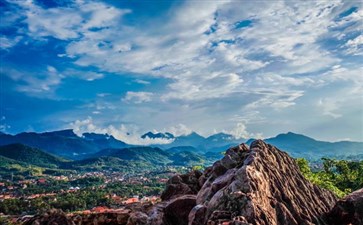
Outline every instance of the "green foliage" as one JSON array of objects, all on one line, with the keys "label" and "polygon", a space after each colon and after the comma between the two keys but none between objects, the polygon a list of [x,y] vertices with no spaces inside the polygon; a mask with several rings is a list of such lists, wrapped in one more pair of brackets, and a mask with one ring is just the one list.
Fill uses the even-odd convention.
[{"label": "green foliage", "polygon": [[205,160],[204,159],[201,155],[191,152],[187,151],[182,151],[184,152],[178,152],[173,154],[170,158],[173,162],[172,164],[174,165],[191,166],[197,164],[204,164]]},{"label": "green foliage", "polygon": [[310,168],[307,160],[303,158],[297,158],[296,161],[300,169],[300,170],[303,174],[304,175],[306,176],[311,174],[311,170]]},{"label": "green foliage", "polygon": [[159,148],[145,147],[134,147],[132,148],[126,148],[117,150],[117,149],[109,155],[108,156],[116,157],[122,159],[122,160],[135,161],[140,161],[149,163],[157,165],[160,164],[167,164],[172,162],[169,158],[169,154]]},{"label": "green foliage", "polygon": [[192,167],[192,170],[195,170],[193,171],[197,170],[201,171],[205,168],[201,165],[196,165]]},{"label": "green foliage", "polygon": [[12,222],[10,218],[0,216],[0,224],[3,225],[18,225],[18,224],[20,225],[20,223],[15,222],[17,223]]},{"label": "green foliage", "polygon": [[73,193],[66,193],[61,195],[55,196],[49,196],[27,200],[21,199],[6,199],[0,203],[0,212],[10,215],[19,215],[24,213],[31,214],[40,213],[52,208],[62,209],[64,211],[69,212],[71,211],[88,209],[98,205],[109,205],[111,200],[105,196],[107,193],[103,190],[94,190],[88,189]]},{"label": "green foliage", "polygon": [[38,176],[42,174],[43,170],[43,169],[37,166],[33,166],[26,163],[7,158],[0,155],[0,175],[3,179],[7,179],[9,180],[13,178],[15,180],[20,180],[27,176],[38,175]]},{"label": "green foliage", "polygon": [[146,196],[160,195],[165,188],[163,183],[161,183],[156,179],[152,179],[148,182],[144,183],[132,184],[123,183],[119,182],[109,183],[102,188],[100,184],[105,184],[103,178],[93,177],[88,178],[84,178],[69,182],[55,181],[46,185],[31,185],[26,189],[22,190],[20,194],[24,194],[28,195],[38,193],[49,193],[61,189],[67,190],[70,185],[78,185],[82,187],[80,191],[60,193],[54,196],[45,196],[33,199],[17,198],[19,199],[6,199],[0,202],[0,212],[9,215],[31,214],[40,213],[49,209],[54,208],[61,209],[66,212],[90,209],[96,206],[107,206],[109,207],[116,204],[112,199],[107,197],[114,194],[128,198],[137,195],[141,197]]},{"label": "green foliage", "polygon": [[0,148],[0,156],[1,156],[21,162],[25,162],[25,163],[44,167],[53,168],[54,168],[65,162],[65,160],[47,153],[46,153],[39,149],[30,147],[22,144],[12,144],[8,145],[2,146]]},{"label": "green foliage", "polygon": [[160,165],[155,165],[145,161],[124,160],[117,157],[104,156],[97,158],[92,158],[76,161],[64,164],[62,168],[65,169],[70,169],[80,171],[95,171],[110,170],[122,172],[128,172],[132,171],[136,172],[143,171],[149,171],[158,167]]},{"label": "green foliage", "polygon": [[307,160],[299,157],[296,161],[302,173],[308,180],[317,185],[321,187],[329,190],[335,193],[338,197],[342,197],[352,192],[353,191],[363,187],[363,161],[357,161],[337,160],[325,158],[322,158],[323,164],[323,169],[316,172],[312,172],[310,168]]}]

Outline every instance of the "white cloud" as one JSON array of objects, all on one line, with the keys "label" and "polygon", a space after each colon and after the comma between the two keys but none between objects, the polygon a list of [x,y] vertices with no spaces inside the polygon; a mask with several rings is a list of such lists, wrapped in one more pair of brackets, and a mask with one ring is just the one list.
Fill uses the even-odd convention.
[{"label": "white cloud", "polygon": [[80,37],[84,31],[85,32],[92,28],[98,28],[98,29],[107,27],[111,25],[116,25],[122,16],[130,12],[130,10],[123,10],[101,3],[89,1],[75,1],[71,7],[63,7],[44,9],[36,4],[34,1],[28,0],[30,1],[16,1],[15,3],[22,7],[25,11],[26,21],[28,25],[29,33],[34,37],[42,37],[51,36],[63,40],[74,39]]},{"label": "white cloud", "polygon": [[195,77],[191,76],[184,78],[180,78],[175,82],[169,85],[169,86],[172,91],[166,95],[165,94],[161,99],[166,100],[174,98],[188,100],[197,100],[211,98],[216,98],[227,95],[230,93],[235,91],[235,88],[239,87],[243,81],[238,74],[232,73],[228,74],[224,74],[212,73],[207,76]]},{"label": "white cloud", "polygon": [[173,139],[156,139],[144,138],[146,139],[141,138],[142,132],[140,132],[139,128],[135,126],[129,125],[129,126],[122,124],[118,127],[111,125],[104,127],[96,125],[91,116],[86,119],[82,120],[77,120],[69,124],[70,128],[79,136],[82,136],[83,133],[90,132],[104,134],[109,134],[113,136],[117,139],[129,144],[138,145],[164,144],[172,143]]},{"label": "white cloud", "polygon": [[12,127],[6,123],[6,118],[5,116],[1,116],[0,121],[0,132],[5,132],[9,129]]},{"label": "white cloud", "polygon": [[276,86],[282,86],[286,87],[293,86],[306,86],[311,85],[315,83],[314,79],[313,79],[309,77],[302,77],[286,76],[282,76],[277,74],[269,73],[265,73],[261,74],[256,75],[256,81],[259,86],[266,86],[266,84]]},{"label": "white cloud", "polygon": [[97,96],[102,98],[108,96],[112,94],[108,93],[98,93]]},{"label": "white cloud", "polygon": [[229,131],[223,130],[222,132],[233,135],[236,139],[248,139],[250,138],[261,139],[263,138],[262,133],[258,133],[256,134],[248,132],[247,129],[246,125],[242,122],[238,122],[234,128]]},{"label": "white cloud", "polygon": [[185,125],[183,124],[179,124],[174,126],[167,128],[169,129],[163,129],[162,133],[163,132],[169,132],[173,134],[175,136],[181,136],[185,135],[184,136],[189,134],[192,133],[192,130]]},{"label": "white cloud", "polygon": [[138,92],[128,91],[125,96],[122,100],[126,102],[132,102],[138,104],[148,102],[152,101],[153,93],[149,92]]},{"label": "white cloud", "polygon": [[69,77],[74,77],[85,80],[90,81],[92,81],[103,78],[104,76],[104,74],[96,72],[90,71],[82,71],[71,69],[69,69],[61,73],[64,74],[62,75]]},{"label": "white cloud", "polygon": [[143,84],[146,85],[150,84],[150,82],[145,80],[140,79],[137,79],[133,81],[139,84]]},{"label": "white cloud", "polygon": [[352,95],[362,94],[363,86],[363,68],[361,65],[357,65],[357,67],[353,67],[349,68],[342,66],[338,64],[333,66],[327,71],[318,77],[322,80],[321,85],[328,85],[332,86],[337,84],[341,84],[344,82],[348,84],[349,84],[348,92],[347,90],[346,93],[345,97],[354,94]]},{"label": "white cloud", "polygon": [[348,48],[347,51],[348,54],[357,55],[363,55],[363,35],[360,35],[356,37],[356,38],[348,40],[346,44],[344,45]]},{"label": "white cloud", "polygon": [[[297,77],[295,73],[313,73],[327,68],[342,61],[319,45],[319,39],[330,32],[330,27],[336,24],[332,21],[339,14],[334,10],[342,6],[340,2],[287,2],[261,3],[263,6],[245,2],[241,4],[232,1],[212,2],[199,2],[191,1],[183,3],[181,7],[174,9],[174,16],[158,27],[158,32],[154,32],[153,28],[140,30],[134,27],[127,27],[119,24],[108,29],[101,30],[97,33],[85,31],[81,39],[73,42],[66,47],[66,54],[70,57],[77,57],[75,63],[82,66],[96,65],[103,70],[111,72],[121,72],[126,71],[134,73],[148,74],[152,76],[169,78],[171,82],[163,95],[162,100],[166,101],[174,99],[179,99],[191,101],[212,98],[222,98],[244,89],[244,91],[251,90],[256,83],[266,80],[266,85],[281,83],[286,86],[287,92],[293,92],[294,86],[313,85],[314,77]],[[235,22],[248,19],[252,20],[252,26],[245,29],[235,29]],[[273,104],[284,107],[294,105],[293,100]],[[266,59],[254,56],[256,54],[268,56]],[[216,31],[208,33],[213,25]],[[191,14],[197,8],[198,14]],[[256,82],[253,76],[257,73]],[[126,37],[123,33],[130,33]]]},{"label": "white cloud", "polygon": [[60,84],[63,77],[54,67],[48,65],[46,69],[38,73],[31,73],[23,71],[19,71],[14,69],[2,68],[2,72],[8,76],[13,80],[20,83],[16,87],[17,91],[28,93],[28,94],[41,96],[45,93],[50,93],[54,92],[54,87],[56,87]]},{"label": "white cloud", "polygon": [[67,77],[74,77],[85,80],[90,81],[103,78],[104,76],[103,74],[91,71],[87,72],[70,69],[63,71],[58,71],[54,66],[48,65],[40,71],[36,72],[29,72],[21,70],[17,70],[12,68],[4,67],[1,68],[1,72],[8,76],[13,80],[19,83],[16,87],[17,91],[28,93],[28,94],[46,97],[42,93],[54,93],[54,92],[62,82],[63,79]]},{"label": "white cloud", "polygon": [[22,38],[21,36],[17,36],[14,38],[8,38],[5,36],[1,36],[0,39],[0,48],[3,49],[9,49],[16,45]]},{"label": "white cloud", "polygon": [[260,95],[261,96],[259,100],[249,103],[243,107],[247,110],[254,110],[267,107],[270,107],[278,111],[288,107],[291,106],[296,105],[295,100],[303,96],[303,91],[298,91],[276,90],[267,90],[261,89],[262,90],[255,89],[255,93]]},{"label": "white cloud", "polygon": [[339,108],[338,109],[337,101],[333,99],[326,98],[324,99],[319,99],[318,104],[318,105],[322,110],[323,115],[325,115],[333,117],[335,119],[336,119],[342,116],[342,115],[336,112]]}]

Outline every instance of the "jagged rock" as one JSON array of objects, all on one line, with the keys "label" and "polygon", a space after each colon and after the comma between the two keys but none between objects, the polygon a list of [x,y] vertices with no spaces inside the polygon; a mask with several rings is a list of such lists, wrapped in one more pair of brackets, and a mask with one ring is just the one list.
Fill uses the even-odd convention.
[{"label": "jagged rock", "polygon": [[80,224],[85,225],[100,225],[113,224],[126,225],[128,221],[132,211],[127,209],[123,209],[125,210],[117,210],[117,212],[109,212],[99,213],[85,214],[81,214],[75,215],[70,217],[74,222],[76,225]]},{"label": "jagged rock", "polygon": [[164,210],[167,203],[168,202],[163,202],[161,203],[152,208],[153,209],[149,212],[148,225],[161,225],[165,224],[164,219]]},{"label": "jagged rock", "polygon": [[216,177],[223,175],[228,169],[223,165],[222,164],[220,160],[218,161],[216,161],[213,165],[213,170],[212,168],[213,173],[212,175]]},{"label": "jagged rock", "polygon": [[[207,209],[204,220],[209,224],[230,223],[240,224],[249,223],[262,225],[287,224],[295,225],[302,224],[327,224],[320,216],[329,211],[336,201],[336,197],[330,192],[322,189],[312,184],[305,179],[300,172],[294,160],[285,153],[270,145],[268,145],[262,141],[256,141],[251,144],[250,150],[244,144],[228,150],[225,157],[214,164],[211,174],[202,187],[197,196],[197,204],[204,205]],[[244,217],[243,221],[235,221],[239,216]],[[227,168],[225,172],[223,168]]]},{"label": "jagged rock", "polygon": [[329,219],[331,225],[362,225],[363,223],[363,188],[354,192],[349,195],[338,201],[334,207],[329,213],[328,215]]},{"label": "jagged rock", "polygon": [[188,221],[189,221],[188,225],[197,225],[204,224],[205,222],[204,220],[206,211],[206,207],[203,205],[196,205],[190,212],[188,217]]},{"label": "jagged rock", "polygon": [[204,172],[199,178],[198,181],[199,187],[202,187],[207,180],[211,174],[213,168],[211,167],[207,167]]},{"label": "jagged rock", "polygon": [[145,213],[141,212],[134,212],[132,213],[131,213],[127,223],[126,225],[147,225],[148,220],[148,216]]},{"label": "jagged rock", "polygon": [[183,195],[190,194],[195,194],[189,187],[188,185],[183,183],[178,183],[180,184],[167,184],[166,190],[162,193],[161,198],[164,201],[169,200],[176,197]]},{"label": "jagged rock", "polygon": [[43,213],[45,214],[35,216],[28,221],[25,222],[24,225],[75,225],[75,223],[69,218],[68,218],[64,212],[60,210],[53,209]]},{"label": "jagged rock", "polygon": [[196,204],[196,196],[194,195],[185,195],[172,200],[167,204],[164,210],[164,221],[169,225],[188,225],[188,217],[190,212]]},{"label": "jagged rock", "polygon": [[202,173],[199,171],[194,170],[186,174],[180,175],[176,175],[169,179],[166,185],[166,189],[164,191],[161,196],[161,199],[164,201],[172,199],[182,195],[191,194],[197,194],[200,188],[199,181],[200,176],[201,177]]},{"label": "jagged rock", "polygon": [[122,213],[118,214],[116,218],[117,224],[125,224],[127,223],[130,216],[129,213],[125,213],[121,214]]}]

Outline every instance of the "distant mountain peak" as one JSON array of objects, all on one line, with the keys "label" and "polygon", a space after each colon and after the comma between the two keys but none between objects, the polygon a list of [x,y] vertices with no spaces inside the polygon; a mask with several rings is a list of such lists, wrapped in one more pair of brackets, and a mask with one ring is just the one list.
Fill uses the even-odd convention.
[{"label": "distant mountain peak", "polygon": [[145,138],[154,139],[173,139],[175,138],[174,135],[168,132],[163,133],[159,132],[158,133],[154,133],[150,131],[146,133],[141,136],[142,139],[147,139]]},{"label": "distant mountain peak", "polygon": [[292,139],[299,139],[303,140],[316,141],[316,140],[312,138],[302,134],[298,134],[293,132],[289,132],[285,133],[279,134],[274,138],[287,138],[291,140]]},{"label": "distant mountain peak", "polygon": [[93,132],[89,133],[83,133],[82,136],[83,138],[96,140],[99,139],[106,139],[113,138],[113,136],[106,133],[104,134],[92,133]]},{"label": "distant mountain peak", "polygon": [[217,133],[212,135],[207,138],[208,140],[213,141],[229,141],[236,140],[235,136],[221,132],[219,133]]},{"label": "distant mountain peak", "polygon": [[193,131],[194,132],[192,132],[188,134],[182,135],[182,137],[199,137],[197,138],[201,137],[199,138],[204,138],[204,137],[197,133]]},{"label": "distant mountain peak", "polygon": [[55,131],[40,133],[43,135],[47,135],[69,137],[79,137],[74,133],[73,129],[65,129],[63,130]]}]

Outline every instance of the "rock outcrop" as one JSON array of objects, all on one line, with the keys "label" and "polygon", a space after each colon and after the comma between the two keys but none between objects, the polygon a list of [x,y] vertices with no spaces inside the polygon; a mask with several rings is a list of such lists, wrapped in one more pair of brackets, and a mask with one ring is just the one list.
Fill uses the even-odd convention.
[{"label": "rock outcrop", "polygon": [[[362,207],[362,189],[337,202],[336,196],[329,191],[322,189],[306,180],[300,172],[295,160],[273,146],[267,144],[260,140],[252,142],[250,147],[244,144],[228,149],[224,157],[203,172],[193,171],[187,174],[174,176],[167,182],[167,186],[161,197],[163,201],[152,207],[142,207],[130,209],[127,213],[106,216],[106,220],[97,220],[95,224],[150,225],[277,225],[338,225],[352,224],[361,225],[363,212]],[[91,218],[87,221],[91,222]]]},{"label": "rock outcrop", "polygon": [[65,213],[60,210],[55,209],[51,209],[53,210],[50,210],[41,215],[37,215],[32,218],[29,220],[23,223],[25,225],[75,225],[75,224],[72,219],[73,218],[68,217]]},{"label": "rock outcrop", "polygon": [[340,200],[339,200],[329,214],[329,224],[334,225],[363,225],[363,188],[354,192]]},{"label": "rock outcrop", "polygon": [[259,140],[252,143],[250,148],[243,144],[228,150],[224,158],[214,164],[208,178],[201,188],[197,195],[197,206],[191,211],[189,224],[197,224],[193,219],[194,213],[199,213],[198,217],[194,216],[200,222],[201,213],[203,218],[202,224],[257,224],[261,225],[288,224],[292,225],[305,224],[327,224],[323,215],[329,211],[336,202],[336,197],[330,192],[322,189],[312,184],[306,180],[300,172],[298,167],[294,160],[285,153],[270,145]]},{"label": "rock outcrop", "polygon": [[160,198],[164,201],[172,199],[182,195],[193,194],[197,194],[200,188],[199,182],[199,178],[203,175],[200,171],[192,171],[188,173],[180,175],[175,175],[168,180],[166,188],[162,194]]}]

